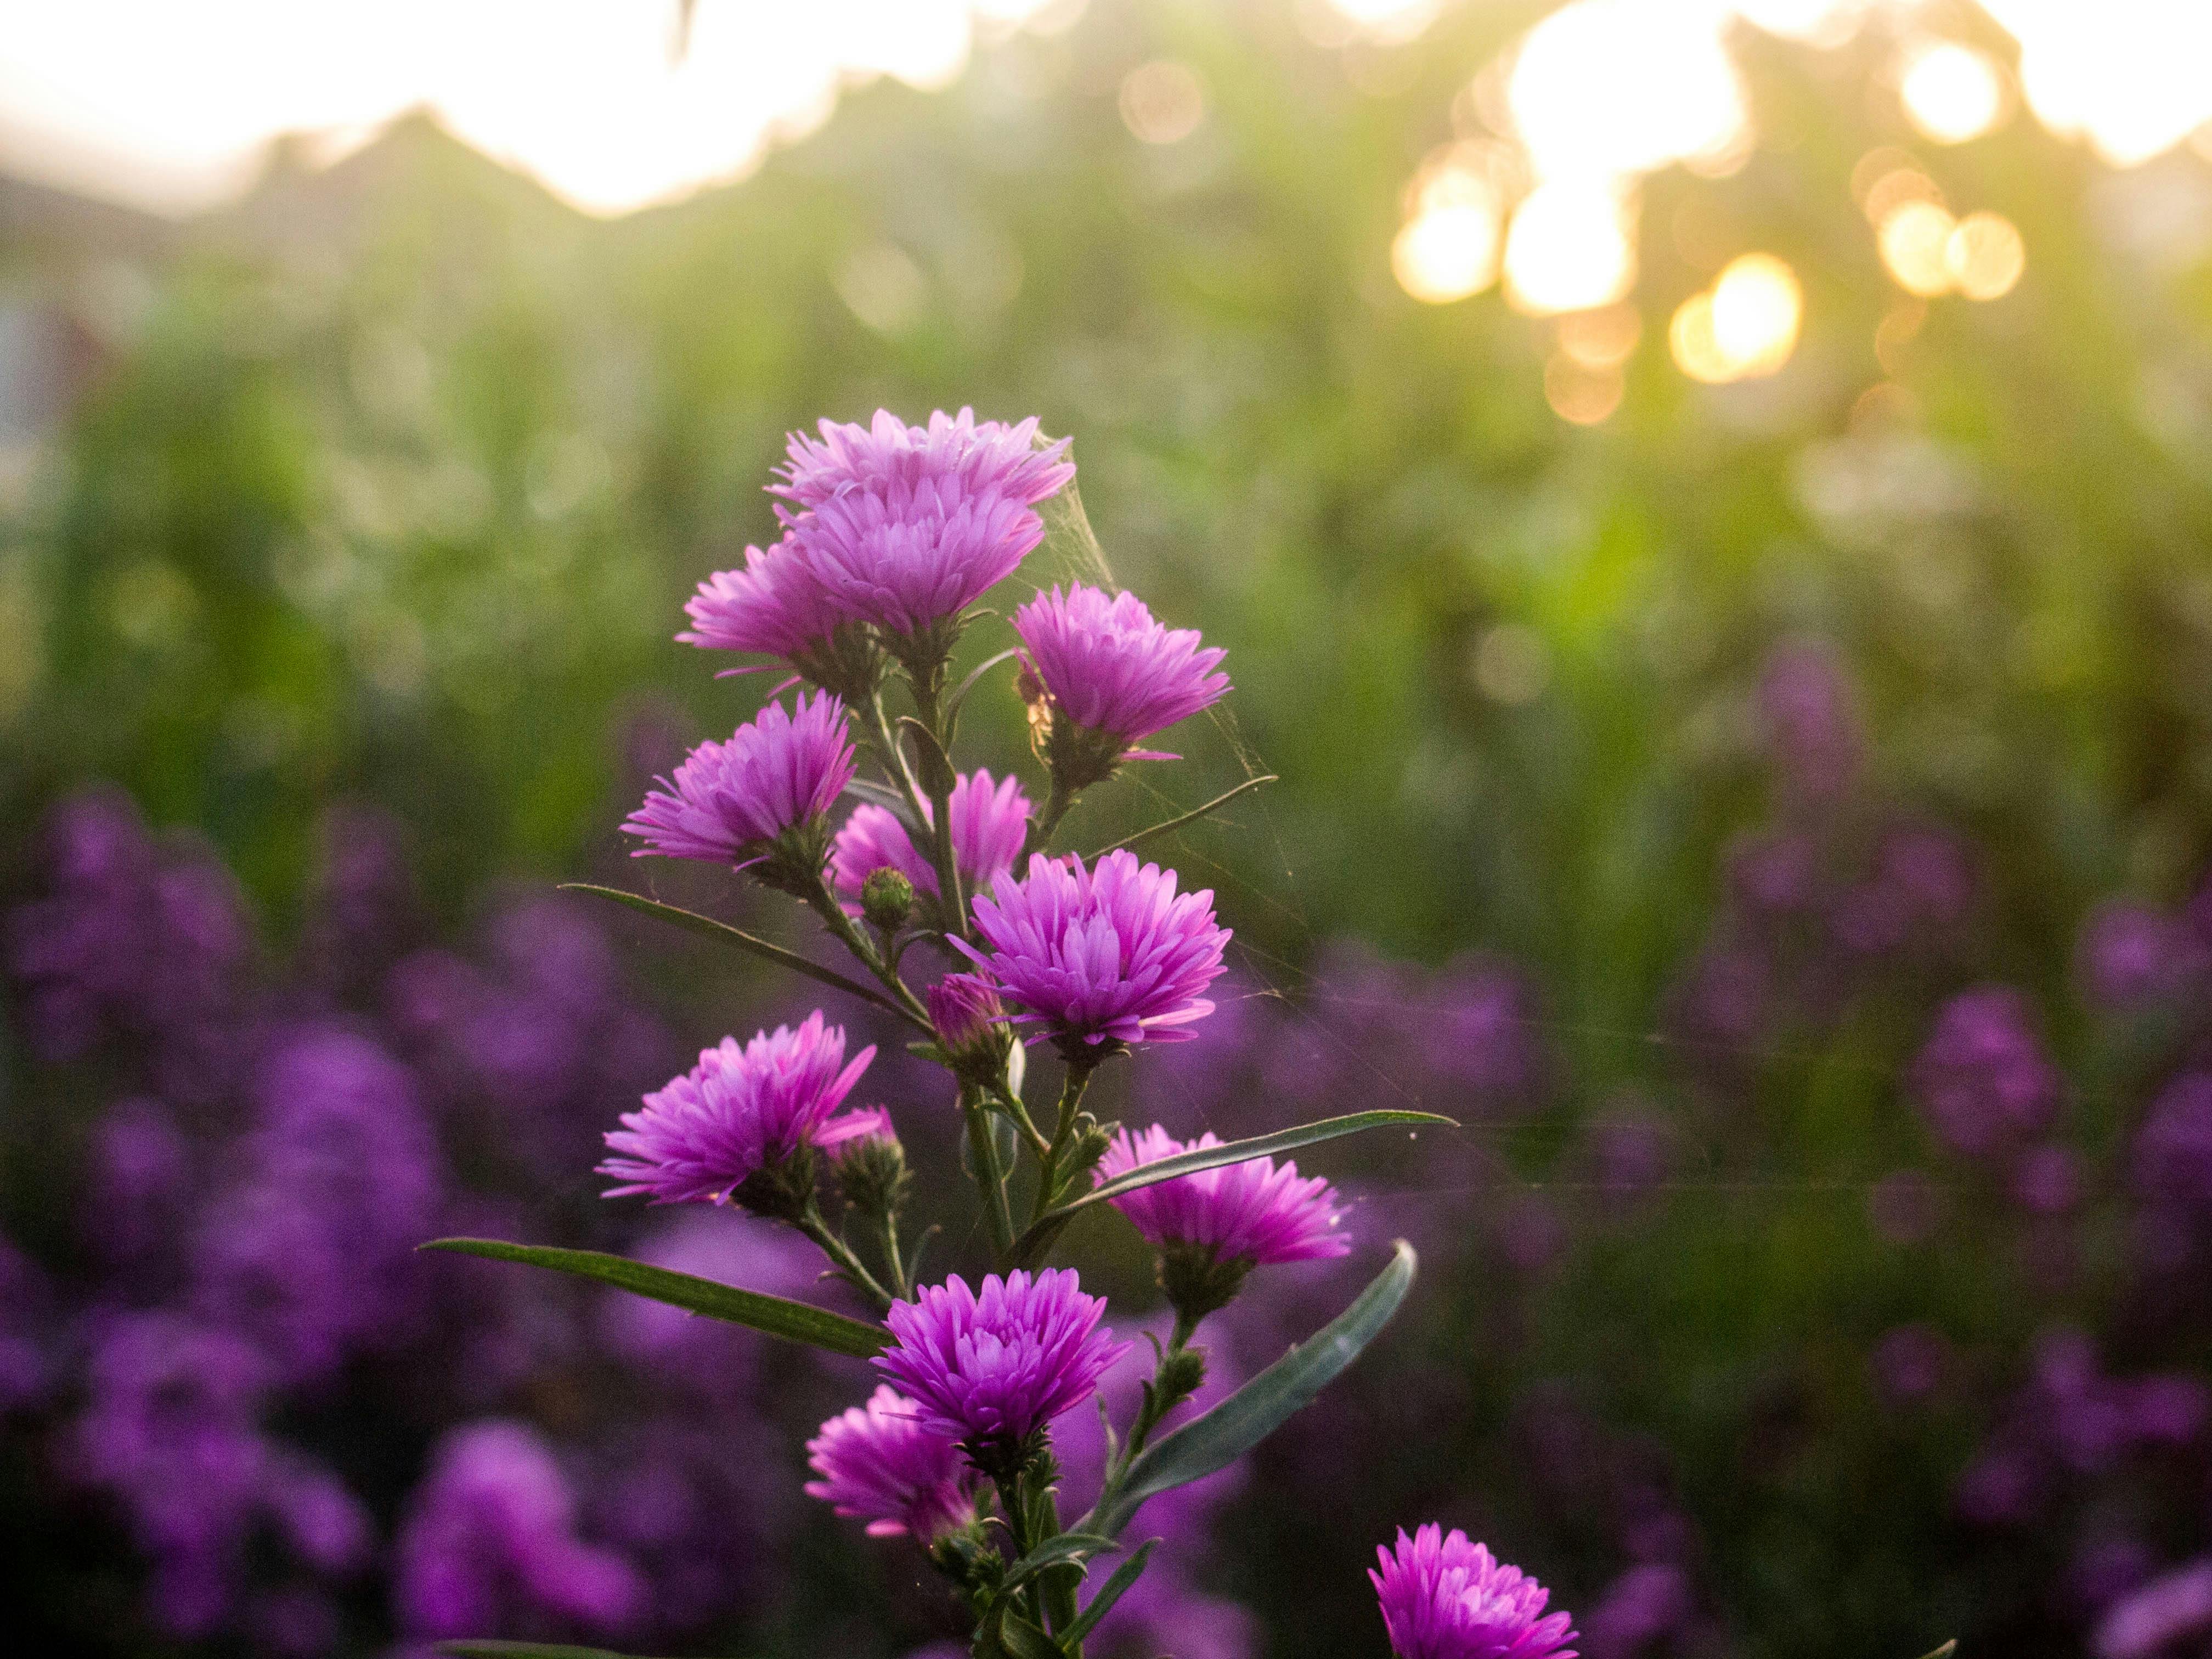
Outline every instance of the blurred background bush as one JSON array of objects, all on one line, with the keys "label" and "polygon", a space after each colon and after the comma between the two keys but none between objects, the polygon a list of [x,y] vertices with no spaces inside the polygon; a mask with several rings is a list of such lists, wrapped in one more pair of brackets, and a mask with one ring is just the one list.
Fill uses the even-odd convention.
[{"label": "blurred background bush", "polygon": [[[0,1583],[37,1652],[374,1653],[451,1634],[557,1635],[662,1652],[902,1654],[953,1630],[917,1556],[860,1544],[796,1497],[805,1434],[863,1379],[489,1267],[407,1254],[439,1231],[613,1245],[763,1288],[819,1293],[775,1239],[727,1216],[654,1220],[594,1197],[596,1133],[700,1043],[807,1006],[646,923],[554,896],[561,878],[638,880],[614,830],[646,782],[758,696],[670,641],[690,586],[773,532],[761,485],[793,426],[963,405],[1068,434],[1114,576],[1231,651],[1231,718],[1178,733],[1189,760],[1083,809],[1098,843],[1264,769],[1282,780],[1163,849],[1238,931],[1237,990],[1197,1042],[1122,1079],[1128,1112],[1245,1133],[1310,1109],[1417,1102],[1469,1124],[1341,1167],[1370,1243],[1409,1234],[1428,1263],[1415,1310],[1243,1479],[1157,1520],[1187,1546],[1116,1620],[1113,1652],[1227,1659],[1382,1650],[1360,1568],[1400,1521],[1460,1522],[1555,1587],[1593,1655],[1875,1655],[2180,1652],[2212,1626],[2206,1268],[2212,1261],[2212,22],[2192,0],[1108,0],[823,7],[799,22],[744,5],[175,9],[115,3],[64,9],[0,43],[0,695],[9,1031],[0,1150]],[[1249,1371],[1325,1317],[1340,1285],[1291,1273],[1228,1321],[1222,1363]],[[662,889],[798,937],[763,896],[658,872]],[[1144,1299],[1145,1263],[1106,1226],[1078,1241],[1117,1292]],[[931,1104],[879,1060],[884,1092],[925,1158]],[[1021,757],[1018,705],[989,713],[998,766]]]}]

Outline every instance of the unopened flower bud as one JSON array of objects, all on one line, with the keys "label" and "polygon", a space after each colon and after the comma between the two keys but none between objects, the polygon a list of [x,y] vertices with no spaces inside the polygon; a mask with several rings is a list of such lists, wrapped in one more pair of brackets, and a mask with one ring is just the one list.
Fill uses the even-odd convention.
[{"label": "unopened flower bud", "polygon": [[892,1135],[869,1133],[850,1142],[840,1150],[833,1171],[844,1201],[851,1208],[869,1218],[896,1215],[911,1180],[901,1144]]},{"label": "unopened flower bud", "polygon": [[908,877],[896,869],[885,866],[871,872],[866,878],[861,890],[861,907],[864,918],[872,926],[887,933],[896,933],[908,924],[915,899],[915,887]]},{"label": "unopened flower bud", "polygon": [[1158,1266],[1159,1282],[1178,1315],[1193,1324],[1228,1304],[1237,1296],[1255,1261],[1248,1255],[1223,1258],[1207,1246],[1171,1242],[1162,1249]]},{"label": "unopened flower bud", "polygon": [[979,1087],[991,1085],[1000,1076],[1013,1040],[996,991],[987,982],[973,974],[949,975],[927,989],[926,1004],[945,1061],[962,1081]]},{"label": "unopened flower bud", "polygon": [[1206,1379],[1206,1356],[1204,1349],[1184,1347],[1169,1351],[1162,1355],[1155,1376],[1146,1384],[1149,1412],[1155,1420],[1160,1419],[1195,1393]]}]

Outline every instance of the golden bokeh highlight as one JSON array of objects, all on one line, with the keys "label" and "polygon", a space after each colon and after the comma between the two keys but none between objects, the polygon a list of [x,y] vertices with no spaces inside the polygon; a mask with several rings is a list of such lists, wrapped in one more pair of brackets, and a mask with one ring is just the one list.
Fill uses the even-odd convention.
[{"label": "golden bokeh highlight", "polygon": [[1539,185],[1519,204],[1507,234],[1503,258],[1508,299],[1519,311],[1539,316],[1596,309],[1623,299],[1633,285],[1637,267],[1629,203],[1607,183],[1564,179]]},{"label": "golden bokeh highlight", "polygon": [[1562,353],[1555,353],[1547,362],[1543,380],[1547,402],[1556,415],[1575,425],[1597,425],[1607,418],[1620,406],[1625,391],[1625,379],[1619,366],[1593,368],[1581,363]]},{"label": "golden bokeh highlight", "polygon": [[1899,85],[1904,111],[1915,129],[1932,142],[1948,145],[1968,142],[1995,129],[2007,112],[2007,90],[2002,70],[1993,59],[1972,47],[1950,40],[1929,40],[1908,47]]},{"label": "golden bokeh highlight", "polygon": [[1205,92],[1198,76],[1188,65],[1171,60],[1158,60],[1139,65],[1127,75],[1121,84],[1117,103],[1122,119],[1132,134],[1144,143],[1157,145],[1174,144],[1190,136],[1204,119]]},{"label": "golden bokeh highlight", "polygon": [[1733,260],[1719,275],[1711,289],[1692,296],[1678,308],[1668,327],[1669,349],[1676,365],[1688,376],[1706,384],[1718,384],[1775,374],[1793,355],[1803,325],[1802,284],[1788,264],[1770,253],[1749,253]]},{"label": "golden bokeh highlight", "polygon": [[1988,301],[2001,298],[2017,284],[2024,272],[2026,259],[2024,242],[2020,232],[2006,217],[1990,211],[1977,211],[1960,221],[1951,234],[1945,248],[1945,266],[1957,291],[1972,300]]},{"label": "golden bokeh highlight", "polygon": [[1587,368],[1611,368],[1624,363],[1639,343],[1643,327],[1641,313],[1631,304],[1619,304],[1595,310],[1563,315],[1557,325],[1559,349],[1570,360]]},{"label": "golden bokeh highlight", "polygon": [[1446,146],[1431,154],[1406,189],[1405,221],[1392,246],[1393,274],[1408,295],[1429,304],[1450,303],[1485,290],[1498,279],[1506,168],[1497,147],[1463,143]]},{"label": "golden bokeh highlight", "polygon": [[1947,209],[1932,201],[1907,201],[1881,218],[1877,229],[1877,245],[1882,261],[1894,281],[1909,293],[1924,298],[1947,294],[1954,285],[1948,249],[1956,222]]}]

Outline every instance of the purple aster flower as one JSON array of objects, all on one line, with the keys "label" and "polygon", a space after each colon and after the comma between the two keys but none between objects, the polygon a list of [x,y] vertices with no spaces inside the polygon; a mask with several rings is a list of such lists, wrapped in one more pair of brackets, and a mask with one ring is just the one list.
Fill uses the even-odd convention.
[{"label": "purple aster flower", "polygon": [[919,1424],[960,1442],[970,1458],[988,1473],[1008,1474],[1051,1420],[1090,1399],[1103,1374],[1127,1347],[1100,1326],[1105,1299],[1083,1294],[1073,1269],[986,1276],[978,1294],[958,1276],[918,1291],[915,1301],[894,1303],[885,1317],[896,1343],[871,1361],[913,1401]]},{"label": "purple aster flower", "polygon": [[479,1636],[490,1630],[523,1631],[580,1626],[595,1633],[622,1630],[640,1613],[644,1587],[627,1559],[577,1538],[574,1494],[550,1449],[534,1430],[520,1423],[496,1420],[469,1424],[449,1431],[434,1452],[429,1472],[410,1498],[394,1543],[393,1594],[398,1622],[409,1635],[428,1638]]},{"label": "purple aster flower", "polygon": [[[738,1192],[757,1176],[777,1174],[799,1158],[803,1149],[834,1145],[879,1127],[880,1112],[835,1113],[877,1052],[871,1044],[847,1065],[843,1028],[827,1025],[817,1009],[795,1030],[782,1024],[740,1048],[733,1036],[702,1053],[696,1067],[644,1097],[644,1110],[623,1115],[623,1130],[606,1133],[606,1146],[622,1155],[599,1165],[599,1172],[626,1183],[608,1190],[608,1198],[643,1192],[659,1204],[697,1200],[775,1206],[775,1194]],[[811,1190],[811,1166],[802,1166],[796,1183]]]},{"label": "purple aster flower", "polygon": [[[1264,1156],[1154,1183],[1109,1200],[1144,1236],[1165,1253],[1162,1278],[1172,1303],[1193,1320],[1227,1303],[1252,1266],[1342,1256],[1349,1252],[1352,1240],[1340,1228],[1340,1196],[1324,1179],[1299,1177],[1294,1162],[1278,1167]],[[1176,1154],[1223,1144],[1211,1132],[1185,1144],[1158,1125],[1133,1134],[1125,1128],[1117,1133],[1093,1174],[1098,1184]]]},{"label": "purple aster flower", "polygon": [[1065,593],[1056,586],[1018,609],[1012,623],[1025,648],[1025,684],[1033,708],[1043,714],[1044,746],[1057,776],[1072,790],[1102,780],[1123,759],[1174,758],[1130,746],[1217,702],[1230,688],[1227,676],[1216,671],[1226,654],[1221,647],[1201,647],[1196,630],[1169,630],[1130,592],[1111,595],[1082,584],[1071,584]]},{"label": "purple aster flower", "polygon": [[854,774],[854,760],[842,699],[825,692],[797,698],[795,714],[773,702],[726,743],[707,742],[693,750],[663,790],[653,790],[623,827],[649,844],[635,854],[695,859],[742,868],[767,860],[763,878],[804,891],[818,877],[827,838],[826,815]]},{"label": "purple aster flower", "polygon": [[1567,1613],[1543,1613],[1549,1593],[1516,1567],[1500,1563],[1457,1528],[1444,1535],[1436,1523],[1428,1523],[1409,1538],[1401,1528],[1395,1549],[1377,1548],[1379,1567],[1368,1574],[1377,1592],[1390,1642],[1398,1659],[1574,1659],[1562,1644],[1574,1638]]},{"label": "purple aster flower", "polygon": [[1043,537],[1042,520],[1033,509],[1017,498],[948,477],[840,494],[790,520],[792,541],[800,549],[814,579],[847,615],[877,626],[902,660],[940,660],[951,644],[948,632],[969,605],[1014,571]]},{"label": "purple aster flower", "polygon": [[1086,868],[1078,856],[1061,860],[1033,854],[1025,881],[1002,874],[989,896],[976,897],[974,923],[991,952],[988,956],[957,939],[952,943],[995,976],[1004,994],[1067,1046],[1182,1040],[1194,1034],[1184,1028],[1213,1011],[1202,992],[1224,971],[1223,952],[1231,933],[1216,924],[1211,890],[1177,896],[1176,874],[1117,849]]},{"label": "purple aster flower", "polygon": [[[983,891],[1016,863],[1026,836],[1032,804],[1012,775],[995,783],[987,769],[958,778],[949,796],[956,864],[968,891]],[[831,880],[839,893],[856,907],[866,879],[875,870],[889,867],[906,877],[917,891],[936,897],[939,891],[936,872],[927,855],[915,847],[904,824],[889,809],[869,802],[857,807],[836,836],[831,854]],[[921,802],[926,823],[934,824],[930,802]]]},{"label": "purple aster flower", "polygon": [[1911,1065],[1911,1083],[1932,1127],[1942,1140],[1959,1152],[1982,1154],[2042,1127],[2057,1103],[2061,1078],[2045,1057],[2033,1029],[2026,1000],[2008,988],[1982,987],[1960,994],[1944,1006],[1926,1042]]},{"label": "purple aster flower", "polygon": [[1573,1650],[1562,1650],[1562,1644],[1576,1639],[1566,1612],[1543,1616],[1547,1589],[1516,1567],[1491,1559],[1491,1553],[1454,1525],[1447,1536],[1432,1521],[1409,1537],[1398,1528],[1398,1548],[1375,1551],[1380,1565],[1367,1573],[1382,1602],[1382,1620],[1397,1659],[1573,1659]]},{"label": "purple aster flower", "polygon": [[839,1516],[866,1518],[868,1535],[886,1536],[909,1534],[926,1545],[974,1523],[974,1478],[963,1462],[957,1442],[919,1419],[917,1404],[886,1384],[879,1384],[864,1407],[852,1407],[823,1423],[817,1436],[807,1443],[808,1464],[822,1479],[805,1484],[805,1493],[831,1504]]},{"label": "purple aster flower", "polygon": [[971,409],[963,408],[957,416],[934,412],[927,428],[908,427],[887,410],[878,410],[869,427],[822,421],[819,441],[793,432],[787,441],[788,463],[778,470],[783,480],[770,490],[804,507],[817,507],[836,497],[853,492],[881,491],[945,479],[1032,505],[1054,495],[1074,475],[1074,465],[1065,459],[1068,439],[1039,445],[1036,416],[1012,425],[992,421],[976,422]]},{"label": "purple aster flower", "polygon": [[881,654],[849,611],[836,599],[788,536],[769,550],[747,547],[744,568],[714,573],[684,606],[694,626],[676,636],[679,641],[706,648],[771,655],[787,659],[805,678],[851,700],[865,699],[881,679]]}]

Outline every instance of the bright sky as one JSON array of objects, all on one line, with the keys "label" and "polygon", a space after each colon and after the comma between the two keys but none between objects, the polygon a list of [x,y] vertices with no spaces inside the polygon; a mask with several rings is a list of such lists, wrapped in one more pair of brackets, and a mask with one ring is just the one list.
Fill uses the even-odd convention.
[{"label": "bright sky", "polygon": [[176,214],[234,195],[252,176],[267,140],[288,131],[364,134],[399,112],[426,105],[455,133],[489,155],[526,169],[580,208],[611,214],[671,198],[746,170],[773,137],[818,124],[847,81],[887,72],[921,86],[944,85],[961,71],[978,33],[1071,16],[1081,0],[698,0],[688,52],[674,55],[675,0],[0,0],[0,166],[58,185]]}]

